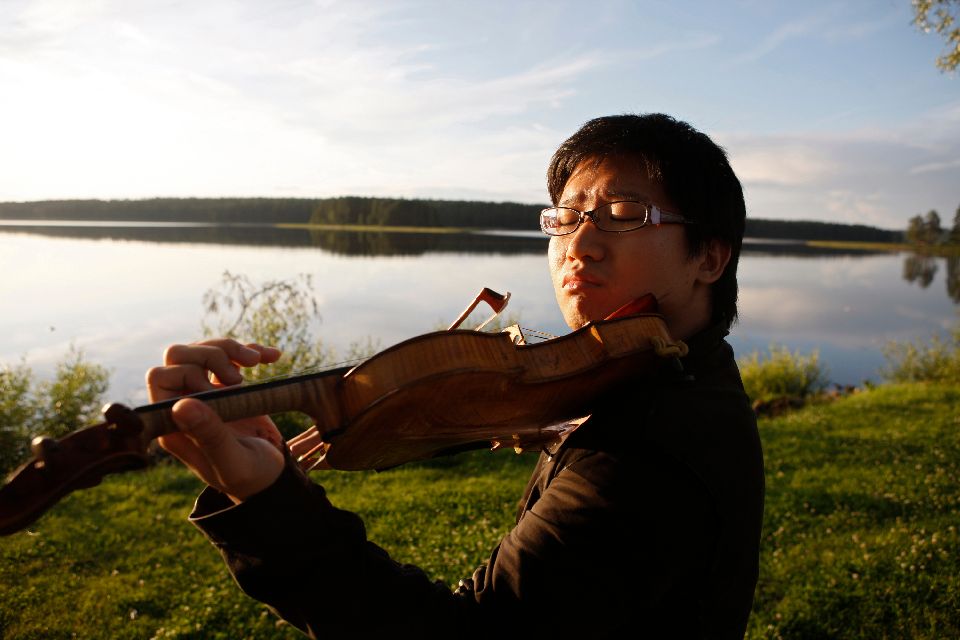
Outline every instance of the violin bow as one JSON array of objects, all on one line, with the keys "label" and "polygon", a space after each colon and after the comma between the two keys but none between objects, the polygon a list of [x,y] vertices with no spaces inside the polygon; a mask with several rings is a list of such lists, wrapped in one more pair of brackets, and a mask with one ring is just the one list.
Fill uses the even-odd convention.
[{"label": "violin bow", "polygon": [[493,320],[505,309],[510,298],[511,293],[500,294],[485,286],[472,302],[448,328],[448,332],[458,329],[468,317],[481,302],[487,303],[493,311],[493,314],[486,320],[473,329],[479,331]]}]

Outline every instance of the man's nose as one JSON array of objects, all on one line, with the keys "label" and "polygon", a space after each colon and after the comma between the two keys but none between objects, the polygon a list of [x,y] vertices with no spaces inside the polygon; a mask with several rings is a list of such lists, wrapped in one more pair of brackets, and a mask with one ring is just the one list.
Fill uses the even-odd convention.
[{"label": "man's nose", "polygon": [[568,240],[566,254],[568,258],[577,259],[586,259],[599,260],[603,258],[605,252],[604,243],[604,233],[596,226],[595,213],[591,212],[583,212],[580,225],[573,233],[566,236]]}]

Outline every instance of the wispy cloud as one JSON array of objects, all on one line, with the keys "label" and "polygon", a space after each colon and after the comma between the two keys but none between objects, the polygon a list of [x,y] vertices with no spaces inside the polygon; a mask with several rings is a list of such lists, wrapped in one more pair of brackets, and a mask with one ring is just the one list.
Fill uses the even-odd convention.
[{"label": "wispy cloud", "polygon": [[953,210],[960,195],[956,188],[960,180],[960,121],[956,117],[954,105],[948,105],[921,115],[914,121],[896,128],[867,128],[841,133],[815,133],[763,135],[745,134],[718,136],[731,151],[731,162],[745,186],[751,213],[754,217],[828,219],[869,224],[890,228],[902,228],[911,214],[933,208],[943,211]]},{"label": "wispy cloud", "polygon": [[932,162],[912,167],[908,172],[913,175],[932,172],[946,171],[951,169],[960,168],[960,158],[957,159],[938,162]]},{"label": "wispy cloud", "polygon": [[879,16],[875,16],[875,7],[870,7],[869,18],[864,18],[863,13],[843,4],[829,4],[825,5],[813,5],[806,15],[789,19],[774,28],[758,40],[754,46],[732,57],[729,61],[734,65],[758,62],[789,43],[801,40],[811,42],[847,42],[866,38],[901,24],[903,20],[902,13],[890,10]]},{"label": "wispy cloud", "polygon": [[846,20],[836,20],[828,27],[823,30],[823,35],[826,39],[838,41],[866,38],[888,29],[902,27],[904,23],[903,15],[895,10],[888,10],[885,14],[872,18],[863,19],[853,18]]},{"label": "wispy cloud", "polygon": [[785,43],[805,36],[816,30],[823,24],[824,18],[818,14],[800,19],[793,20],[779,26],[765,36],[753,47],[731,58],[730,62],[735,65],[755,62],[765,57],[772,52],[780,48]]},{"label": "wispy cloud", "polygon": [[631,48],[624,51],[607,52],[607,56],[624,56],[628,59],[636,61],[645,60],[653,60],[661,58],[669,54],[705,49],[713,47],[722,41],[721,36],[715,33],[692,33],[685,37],[672,40],[649,44],[639,48]]}]

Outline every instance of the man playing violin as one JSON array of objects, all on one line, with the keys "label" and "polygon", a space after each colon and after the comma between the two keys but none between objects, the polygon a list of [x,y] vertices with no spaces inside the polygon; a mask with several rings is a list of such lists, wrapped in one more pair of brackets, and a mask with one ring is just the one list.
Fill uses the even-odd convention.
[{"label": "man playing violin", "polygon": [[[225,424],[199,400],[182,399],[172,410],[181,431],[160,442],[209,485],[197,501],[191,520],[218,546],[241,588],[312,637],[367,637],[391,633],[404,637],[515,635],[534,633],[557,637],[743,638],[756,584],[763,501],[763,464],[756,423],[725,336],[736,317],[736,271],[746,215],[741,187],[722,150],[705,135],[664,114],[604,117],[590,121],[559,147],[548,168],[548,189],[554,205],[541,213],[541,228],[550,236],[549,265],[559,308],[571,330],[605,318],[625,304],[652,292],[672,335],[690,346],[680,365],[641,374],[605,394],[590,416],[558,448],[542,454],[524,494],[516,524],[477,571],[453,590],[411,565],[399,564],[367,538],[360,517],[331,505],[322,489],[302,472],[267,416]],[[278,350],[224,339],[168,347],[163,364],[147,373],[148,390],[155,401],[211,388],[210,375],[224,385],[241,382],[239,368],[276,361]],[[322,578],[303,582],[303,567],[321,568]],[[294,552],[284,542],[293,533],[301,543]]]}]

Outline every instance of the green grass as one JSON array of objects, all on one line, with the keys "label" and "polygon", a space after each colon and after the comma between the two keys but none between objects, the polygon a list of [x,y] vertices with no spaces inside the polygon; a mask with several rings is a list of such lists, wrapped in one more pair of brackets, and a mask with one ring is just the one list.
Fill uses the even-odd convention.
[{"label": "green grass", "polygon": [[904,242],[900,243],[853,241],[808,240],[804,242],[807,246],[842,249],[855,249],[867,251],[880,251],[901,252],[905,251],[934,256],[948,257],[960,255],[960,245],[948,243],[933,245],[917,245]]},{"label": "green grass", "polygon": [[[242,594],[228,574],[217,551],[185,520],[202,485],[177,464],[161,464],[147,471],[108,478],[101,486],[69,495],[27,531],[0,539],[0,638],[258,638],[301,638],[298,631],[278,621],[265,607]],[[435,577],[454,585],[483,562],[498,539],[509,530],[519,495],[536,459],[531,456],[481,451],[378,473],[327,472],[320,475],[334,503],[363,514],[371,539],[386,547],[397,560],[418,564]],[[298,543],[296,531],[289,533],[291,546]]]},{"label": "green grass", "polygon": [[857,249],[867,251],[888,251],[895,252],[913,250],[914,246],[906,243],[879,242],[857,241],[809,240],[804,242],[807,246],[842,249]]},{"label": "green grass", "polygon": [[[760,423],[767,465],[767,495],[760,577],[754,611],[749,624],[749,638],[960,638],[960,513],[960,386],[915,383],[883,386]],[[175,465],[161,465],[146,472],[113,477],[99,487],[70,495],[26,533],[0,539],[0,638],[294,638],[300,635],[236,589],[217,553],[185,519],[200,484]],[[478,452],[380,473],[320,473],[335,503],[361,512],[372,537],[401,561],[416,563],[450,584],[469,574],[508,528],[533,459],[508,453]]]},{"label": "green grass", "polygon": [[812,405],[801,411],[760,423],[766,459],[767,491],[760,580],[749,630],[749,638],[960,638],[960,541],[957,530],[960,518],[960,387],[919,384],[882,386],[832,403]]}]

